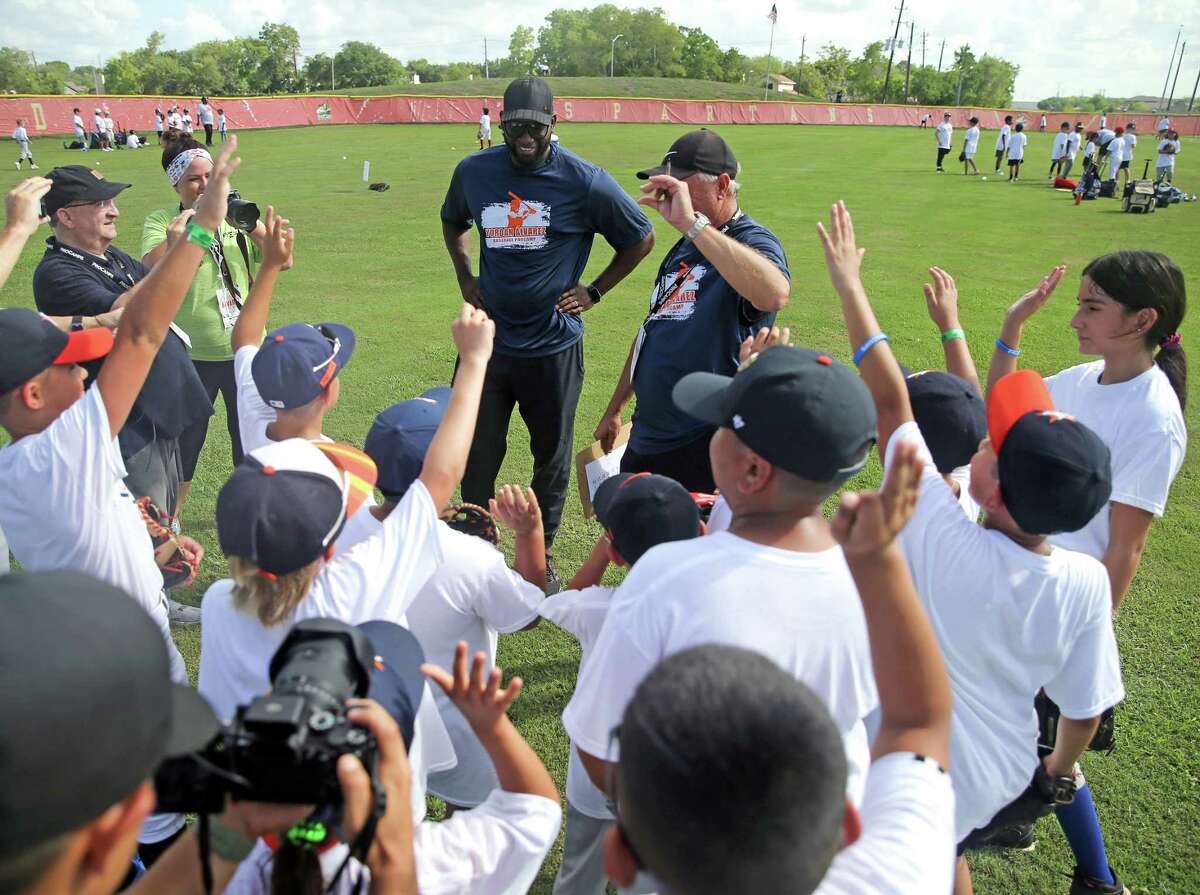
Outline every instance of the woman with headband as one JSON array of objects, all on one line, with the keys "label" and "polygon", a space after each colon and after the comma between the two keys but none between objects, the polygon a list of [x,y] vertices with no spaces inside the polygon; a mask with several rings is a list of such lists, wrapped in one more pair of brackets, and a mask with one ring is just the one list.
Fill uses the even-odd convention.
[{"label": "woman with headband", "polygon": [[[175,322],[191,339],[190,355],[210,399],[215,403],[218,391],[223,396],[234,467],[240,463],[243,454],[237,414],[237,393],[230,336],[253,279],[252,266],[261,262],[265,229],[260,220],[255,229],[245,234],[225,221],[197,271]],[[182,211],[192,209],[204,190],[214,165],[207,149],[190,137],[167,138],[161,161],[167,178],[178,197],[178,204],[152,212],[144,221],[142,241],[143,263],[150,268],[165,254],[170,223]],[[180,515],[207,435],[208,417],[184,432],[179,439],[182,468],[179,502],[176,515]]]},{"label": "woman with headband", "polygon": [[[1112,475],[1111,501],[1088,525],[1076,532],[1049,537],[1056,546],[1089,554],[1104,563],[1110,577],[1114,613],[1119,609],[1138,568],[1153,519],[1163,515],[1171,485],[1184,459],[1187,436],[1183,414],[1186,401],[1187,362],[1179,330],[1187,309],[1183,270],[1164,254],[1146,251],[1117,251],[1094,260],[1083,269],[1072,326],[1078,338],[1080,354],[1099,355],[1100,359],[1072,367],[1045,379],[1057,411],[1072,415],[1100,436],[1110,450]],[[1079,785],[1074,802],[1055,810],[1077,861],[1072,892],[1121,893],[1123,888],[1109,864],[1098,818],[1089,790],[1076,767]],[[1059,266],[1008,310],[989,371],[989,385],[1017,367],[1022,326],[1047,300],[1065,271]],[[1101,721],[1101,729],[1091,748],[1109,748],[1113,737],[1110,715]],[[1039,714],[1056,715],[1055,705],[1040,706]]]}]

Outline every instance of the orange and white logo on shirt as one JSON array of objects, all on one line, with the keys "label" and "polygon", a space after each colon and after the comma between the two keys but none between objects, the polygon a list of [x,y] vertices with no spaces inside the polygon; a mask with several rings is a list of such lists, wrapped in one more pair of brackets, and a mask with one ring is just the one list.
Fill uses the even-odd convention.
[{"label": "orange and white logo on shirt", "polygon": [[533,200],[525,200],[510,191],[509,201],[485,206],[480,215],[480,221],[486,243],[489,248],[531,250],[543,248],[548,244],[547,236],[550,223],[550,206],[545,203]]},{"label": "orange and white logo on shirt", "polygon": [[677,269],[665,275],[657,285],[651,297],[652,319],[670,319],[681,320],[690,318],[695,310],[695,302],[700,282],[707,273],[707,266],[703,264],[689,265],[681,260]]}]

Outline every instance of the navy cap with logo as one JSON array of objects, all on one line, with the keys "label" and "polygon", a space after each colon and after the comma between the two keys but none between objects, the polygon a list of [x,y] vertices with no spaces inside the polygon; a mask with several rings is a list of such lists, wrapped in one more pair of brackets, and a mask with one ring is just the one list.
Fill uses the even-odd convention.
[{"label": "navy cap with logo", "polygon": [[441,422],[451,395],[451,388],[438,387],[426,391],[419,397],[393,405],[379,413],[366,437],[364,450],[374,461],[378,469],[377,486],[387,498],[396,499],[402,497],[420,474],[428,448]]},{"label": "navy cap with logo", "polygon": [[5,621],[0,627],[0,710],[6,720],[0,726],[0,862],[84,825],[136,790],[166,757],[189,753],[204,746],[218,730],[217,718],[205,700],[191,687],[171,682],[168,654],[161,632],[143,608],[122,590],[74,571],[0,575],[0,607]]},{"label": "navy cap with logo", "polygon": [[[366,497],[362,489],[316,445],[298,438],[268,444],[249,453],[220,490],[217,501],[216,516],[219,542],[224,555],[248,560],[269,576],[283,576],[328,555],[347,518],[356,511]],[[353,451],[346,445],[336,445],[340,450]]]},{"label": "navy cap with logo", "polygon": [[738,174],[739,165],[730,147],[719,134],[704,128],[683,135],[673,143],[659,166],[637,172],[637,178],[646,179],[652,176],[665,174],[678,178],[684,178],[697,172],[715,175],[726,174],[733,178]]},{"label": "navy cap with logo", "polygon": [[264,402],[275,409],[292,410],[312,402],[326,389],[348,362],[355,348],[355,335],[349,327],[333,323],[315,324],[296,323],[284,326],[270,332],[252,361],[251,370],[254,382]]},{"label": "navy cap with logo", "polygon": [[104,179],[102,174],[83,165],[68,165],[54,168],[46,174],[46,178],[52,181],[53,185],[43,199],[44,212],[52,218],[57,210],[68,206],[88,204],[114,198],[131,184],[109,181]]},{"label": "navy cap with logo", "polygon": [[914,416],[939,473],[946,474],[969,463],[987,433],[987,417],[984,403],[976,387],[964,379],[948,372],[931,370],[906,374],[906,383]]},{"label": "navy cap with logo", "polygon": [[114,344],[113,332],[103,327],[69,333],[63,332],[35,311],[27,308],[2,308],[0,312],[0,395],[6,394],[54,365],[71,365],[97,359],[106,355]]},{"label": "navy cap with logo", "polygon": [[367,636],[375,653],[368,696],[380,704],[393,718],[400,728],[406,748],[410,746],[414,735],[415,721],[424,691],[426,679],[419,669],[425,661],[423,647],[411,632],[397,624],[381,620],[372,620],[356,626],[358,630]]},{"label": "navy cap with logo", "polygon": [[547,82],[538,77],[527,76],[513,80],[507,87],[503,97],[502,122],[521,121],[530,121],[544,125],[550,125],[554,116],[553,101],[553,93]]},{"label": "navy cap with logo", "polygon": [[733,378],[705,372],[694,372],[677,381],[672,393],[674,403],[688,415],[713,425],[730,428],[744,444],[774,465],[813,483],[843,482],[862,470],[877,436],[877,417],[872,397],[857,373],[825,353],[793,346],[776,346],[752,357],[743,363]]},{"label": "navy cap with logo", "polygon": [[1022,530],[1030,534],[1045,535],[1076,531],[1087,525],[1108,503],[1112,489],[1111,459],[1109,449],[1097,435],[1073,417],[1056,411],[1045,381],[1033,370],[1019,370],[1000,379],[989,391],[987,406],[989,437],[997,458],[997,476],[1006,509]]},{"label": "navy cap with logo", "polygon": [[593,503],[598,519],[610,534],[613,546],[625,561],[632,565],[648,550],[659,544],[693,538],[701,534],[699,510],[691,494],[675,480],[664,476],[645,473],[622,473],[604,480],[596,490]]}]

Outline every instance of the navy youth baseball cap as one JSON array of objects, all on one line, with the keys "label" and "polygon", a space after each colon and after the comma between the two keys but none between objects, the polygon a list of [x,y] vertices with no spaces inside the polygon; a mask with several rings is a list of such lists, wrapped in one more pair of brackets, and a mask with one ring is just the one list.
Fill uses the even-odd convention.
[{"label": "navy youth baseball cap", "polygon": [[544,125],[550,125],[554,115],[552,91],[548,83],[540,78],[532,76],[526,76],[514,80],[508,85],[503,96],[502,121],[506,123],[514,121],[530,121]]},{"label": "navy youth baseball cap", "polygon": [[706,423],[731,429],[744,444],[775,465],[812,483],[842,483],[862,470],[877,436],[877,415],[871,395],[856,372],[827,354],[794,346],[776,346],[746,360],[732,378],[705,372],[694,372],[677,381],[672,393],[674,404],[687,414]]},{"label": "navy youth baseball cap", "polygon": [[987,435],[987,417],[984,403],[977,389],[964,379],[948,372],[930,370],[906,374],[906,383],[914,416],[939,473],[946,474],[968,464],[982,441]]},{"label": "navy youth baseball cap", "polygon": [[425,392],[419,397],[393,405],[379,413],[366,437],[363,450],[375,463],[378,469],[377,486],[388,499],[397,499],[403,496],[414,481],[419,477],[427,451],[445,413],[452,391],[449,387],[436,387]]},{"label": "navy youth baseball cap", "polygon": [[1035,371],[1026,369],[1006,375],[990,388],[987,403],[989,437],[997,458],[999,486],[1006,509],[1022,530],[1030,534],[1044,535],[1081,530],[1110,501],[1112,485],[1110,450],[1096,434],[1072,416],[1056,411],[1045,381]]},{"label": "navy youth baseball cap", "polygon": [[114,343],[113,332],[103,327],[69,333],[63,332],[35,311],[27,308],[2,308],[0,312],[0,395],[6,394],[25,383],[53,365],[73,365],[103,357],[110,351]]},{"label": "navy youth baseball cap", "polygon": [[614,548],[631,566],[650,548],[664,543],[695,538],[701,533],[699,509],[691,494],[678,482],[665,476],[643,473],[622,473],[607,479],[597,488],[593,502],[597,517],[610,534]]},{"label": "navy youth baseball cap", "polygon": [[0,710],[5,720],[0,726],[0,862],[82,826],[130,794],[151,777],[163,759],[201,749],[219,729],[215,714],[197,690],[171,681],[169,657],[162,633],[144,609],[124,591],[78,572],[57,571],[31,574],[15,572],[0,577]]},{"label": "navy youth baseball cap", "polygon": [[219,543],[224,554],[248,560],[268,575],[281,576],[298,570],[324,556],[328,555],[347,518],[360,508],[374,480],[367,470],[353,476],[325,450],[334,446],[339,452],[362,454],[344,443],[319,446],[298,438],[268,444],[249,453],[218,493],[216,516]]},{"label": "navy youth baseball cap", "polygon": [[252,362],[251,370],[255,385],[265,403],[275,409],[292,410],[312,402],[324,391],[347,364],[354,350],[356,342],[354,332],[348,327],[334,323],[309,324],[296,323],[284,326],[270,332]]},{"label": "navy youth baseball cap", "polygon": [[357,625],[357,629],[367,636],[375,652],[368,696],[380,704],[393,718],[400,728],[406,749],[411,746],[415,730],[415,721],[427,681],[419,669],[425,661],[423,648],[415,636],[408,630],[394,623],[381,620],[373,620]]},{"label": "navy youth baseball cap", "polygon": [[659,166],[637,172],[637,178],[646,179],[652,176],[665,174],[679,178],[684,178],[698,172],[714,175],[726,174],[735,178],[739,170],[739,166],[731,148],[718,133],[704,128],[685,134],[672,144]]}]

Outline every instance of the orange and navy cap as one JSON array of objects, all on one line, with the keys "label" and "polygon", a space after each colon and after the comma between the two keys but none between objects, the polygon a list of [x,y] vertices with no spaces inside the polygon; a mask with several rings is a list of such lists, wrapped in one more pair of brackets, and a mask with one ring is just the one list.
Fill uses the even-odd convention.
[{"label": "orange and navy cap", "polygon": [[71,365],[103,357],[111,350],[114,340],[112,332],[105,328],[97,328],[69,333],[64,333],[35,311],[25,308],[0,309],[0,394],[5,394],[22,385],[52,365]]},{"label": "orange and navy cap", "polygon": [[1088,524],[1109,500],[1112,490],[1110,453],[1102,439],[1072,416],[1056,411],[1049,391],[1041,376],[1031,370],[1020,370],[1003,377],[989,391],[987,402],[988,428],[992,449],[996,452],[1001,495],[1008,511],[1024,532],[1043,535],[1076,531]]},{"label": "orange and navy cap", "polygon": [[268,444],[249,453],[219,492],[216,510],[219,543],[226,556],[236,556],[253,562],[267,577],[287,575],[319,559],[332,557],[332,548],[345,523],[364,503],[375,483],[375,467],[370,458],[350,446],[338,443],[318,444],[297,438]]},{"label": "orange and navy cap", "polygon": [[289,410],[301,407],[313,401],[328,387],[349,361],[356,344],[354,332],[348,327],[334,323],[309,324],[296,323],[284,326],[270,332],[252,362],[251,371],[256,386],[264,402],[274,409]]}]

